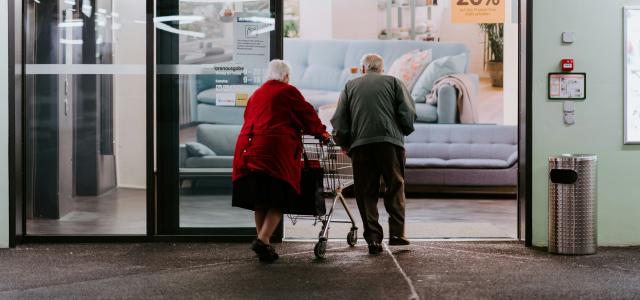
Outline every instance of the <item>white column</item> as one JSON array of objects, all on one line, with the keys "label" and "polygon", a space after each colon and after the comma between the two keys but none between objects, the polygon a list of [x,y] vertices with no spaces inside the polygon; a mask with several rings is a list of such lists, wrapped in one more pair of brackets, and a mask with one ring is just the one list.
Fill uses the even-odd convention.
[{"label": "white column", "polygon": [[8,137],[9,119],[8,110],[9,104],[8,99],[9,95],[8,60],[8,47],[9,43],[8,38],[8,3],[4,2],[0,10],[0,34],[0,45],[6,45],[0,48],[0,142],[0,171],[0,248],[6,248],[9,244],[9,185],[8,168],[9,170]]},{"label": "white column", "polygon": [[508,0],[506,3],[506,10],[504,32],[504,85],[503,108],[503,115],[504,125],[518,125],[518,42],[519,30],[517,21],[518,16],[513,14],[518,12],[512,8],[517,4],[517,0]]},{"label": "white column", "polygon": [[[125,188],[135,188],[142,189],[146,188],[146,83],[146,76],[142,75],[114,75],[114,99],[115,151],[118,187]],[[146,11],[146,1],[115,0],[113,4],[113,11],[119,14],[118,21],[123,24],[121,29],[113,32],[114,36],[114,64],[131,65],[144,65],[146,58],[146,48],[144,42],[146,37],[145,24],[138,24],[132,21],[139,19],[143,19]]]}]

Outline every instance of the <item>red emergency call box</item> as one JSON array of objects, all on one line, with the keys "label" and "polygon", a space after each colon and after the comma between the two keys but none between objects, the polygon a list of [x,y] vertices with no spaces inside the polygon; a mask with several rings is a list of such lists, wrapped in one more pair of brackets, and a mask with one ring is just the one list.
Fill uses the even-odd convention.
[{"label": "red emergency call box", "polygon": [[561,62],[561,67],[563,72],[572,72],[574,69],[574,59],[562,59]]}]

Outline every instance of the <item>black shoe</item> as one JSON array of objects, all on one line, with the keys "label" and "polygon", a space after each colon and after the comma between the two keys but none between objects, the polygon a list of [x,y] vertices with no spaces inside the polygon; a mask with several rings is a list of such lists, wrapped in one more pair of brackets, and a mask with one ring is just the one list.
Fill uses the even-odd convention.
[{"label": "black shoe", "polygon": [[382,246],[380,243],[376,242],[372,242],[368,244],[368,246],[369,254],[373,255],[377,255],[381,253],[383,250]]},{"label": "black shoe", "polygon": [[401,246],[410,245],[410,241],[408,240],[404,237],[394,237],[396,236],[389,238],[389,245],[394,246]]},{"label": "black shoe", "polygon": [[258,256],[258,257],[261,262],[272,262],[278,259],[279,255],[275,252],[275,249],[271,246],[266,244],[257,238],[252,244],[251,248]]},{"label": "black shoe", "polygon": [[275,260],[279,259],[279,255],[276,253],[275,248],[274,248],[270,245],[268,245],[269,251],[274,260]]}]

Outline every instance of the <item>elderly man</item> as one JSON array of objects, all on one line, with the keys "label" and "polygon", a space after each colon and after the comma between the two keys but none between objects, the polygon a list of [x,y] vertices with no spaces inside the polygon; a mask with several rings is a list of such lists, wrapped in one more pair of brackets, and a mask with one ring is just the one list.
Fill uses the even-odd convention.
[{"label": "elderly man", "polygon": [[364,237],[368,244],[370,254],[379,254],[382,250],[383,230],[378,221],[379,216],[377,208],[381,176],[385,184],[384,201],[385,207],[389,215],[389,228],[390,234],[389,245],[408,245],[409,241],[405,237],[404,227],[405,215],[404,174],[405,162],[404,137],[414,132],[415,105],[403,83],[395,77],[384,75],[384,61],[378,54],[367,54],[362,59],[362,76],[348,82],[341,94],[336,112],[331,121],[335,140],[352,157],[356,199],[364,226]]}]

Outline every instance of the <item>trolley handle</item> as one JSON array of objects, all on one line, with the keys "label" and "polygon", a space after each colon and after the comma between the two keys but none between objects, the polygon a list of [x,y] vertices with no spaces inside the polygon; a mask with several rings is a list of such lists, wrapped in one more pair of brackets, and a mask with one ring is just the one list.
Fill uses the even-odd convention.
[{"label": "trolley handle", "polygon": [[320,143],[326,146],[333,146],[336,144],[334,143],[332,135],[328,132],[324,132],[320,137],[316,137],[319,139]]},{"label": "trolley handle", "polygon": [[320,145],[331,147],[335,147],[339,146],[337,144],[331,135],[327,138],[321,137],[323,136],[317,137],[316,137],[308,135],[303,135],[302,138],[303,143],[308,144],[310,144],[309,140],[313,139],[318,140]]}]

